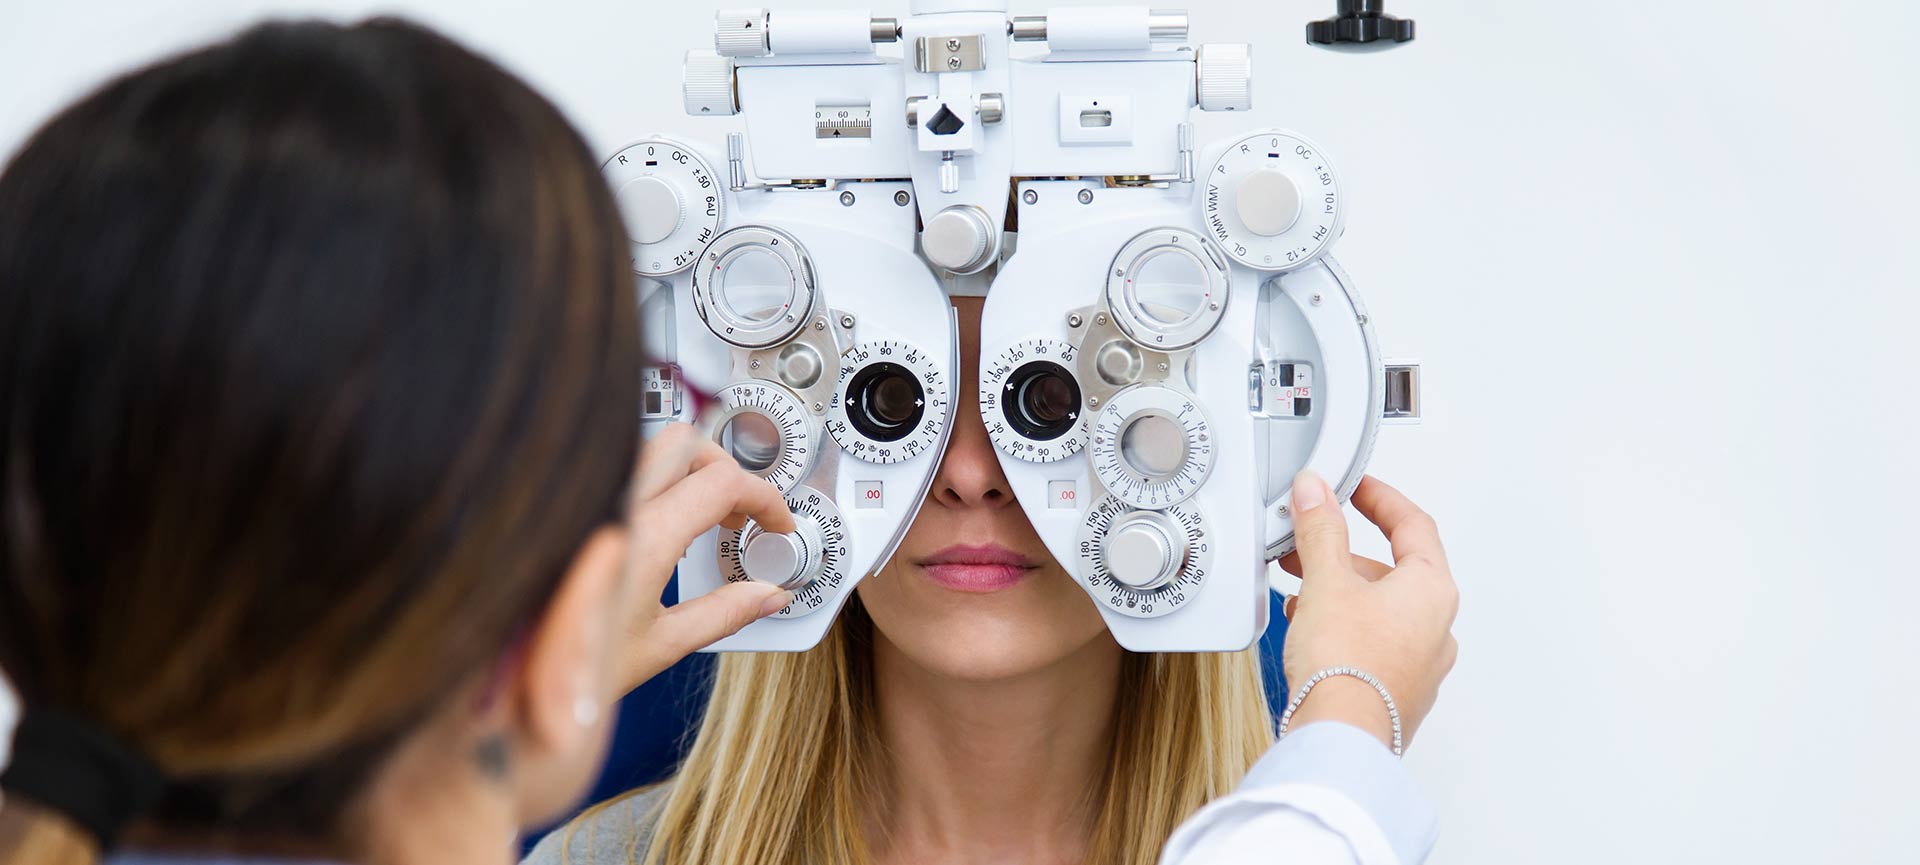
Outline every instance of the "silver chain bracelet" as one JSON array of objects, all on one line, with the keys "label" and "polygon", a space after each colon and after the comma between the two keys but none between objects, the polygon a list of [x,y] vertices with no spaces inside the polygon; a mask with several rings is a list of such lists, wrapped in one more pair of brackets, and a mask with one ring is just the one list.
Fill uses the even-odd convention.
[{"label": "silver chain bracelet", "polygon": [[1283,738],[1287,735],[1291,719],[1313,688],[1322,681],[1334,676],[1349,676],[1359,679],[1374,688],[1386,704],[1392,727],[1392,752],[1397,758],[1403,754],[1402,724],[1396,703],[1387,689],[1376,677],[1358,668],[1341,666],[1322,670],[1306,680],[1280,717],[1278,728],[1278,737]]}]

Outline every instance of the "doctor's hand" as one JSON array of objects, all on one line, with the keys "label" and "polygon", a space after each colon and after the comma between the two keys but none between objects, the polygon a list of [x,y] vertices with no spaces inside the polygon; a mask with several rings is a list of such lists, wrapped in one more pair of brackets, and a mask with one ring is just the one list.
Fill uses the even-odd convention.
[{"label": "doctor's hand", "polygon": [[[1351,496],[1354,507],[1388,536],[1394,560],[1393,566],[1350,553],[1345,515],[1325,482],[1309,471],[1295,477],[1292,496],[1296,551],[1281,561],[1284,568],[1304,580],[1299,596],[1287,602],[1288,627],[1283,654],[1286,681],[1296,689],[1319,670],[1348,665],[1375,675],[1392,694],[1401,716],[1404,740],[1409,742],[1434,703],[1440,683],[1454,665],[1458,646],[1450,631],[1458,606],[1458,595],[1434,521],[1396,489],[1367,476]],[[1292,718],[1292,729],[1320,720],[1337,720],[1368,730],[1391,746],[1391,723],[1384,703],[1370,685],[1350,676],[1332,676],[1317,684]]]},{"label": "doctor's hand", "polygon": [[791,594],[773,585],[750,580],[731,583],[705,595],[667,607],[662,602],[663,591],[684,551],[700,535],[718,525],[738,530],[751,518],[773,533],[794,531],[793,517],[777,487],[743,470],[725,450],[689,425],[676,422],[643,444],[630,507],[632,531],[628,557],[629,583],[635,596],[623,660],[622,695],[690,654],[788,605]]}]

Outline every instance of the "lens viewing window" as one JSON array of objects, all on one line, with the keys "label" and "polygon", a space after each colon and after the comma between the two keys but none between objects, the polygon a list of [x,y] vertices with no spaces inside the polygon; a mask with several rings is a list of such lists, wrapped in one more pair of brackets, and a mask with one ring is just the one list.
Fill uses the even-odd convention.
[{"label": "lens viewing window", "polygon": [[774,466],[778,459],[782,448],[780,433],[772,418],[756,412],[743,412],[729,419],[722,431],[721,444],[745,470],[755,473],[763,473]]},{"label": "lens viewing window", "polygon": [[1074,376],[1060,365],[1049,361],[1034,361],[1019,367],[1008,379],[1004,413],[1009,424],[1024,437],[1034,440],[1049,440],[1061,437],[1071,431],[1078,422],[1082,396]]},{"label": "lens viewing window", "polygon": [[911,369],[896,363],[880,361],[858,371],[847,387],[848,419],[861,434],[875,441],[892,442],[908,437],[923,419],[925,408],[925,394]]}]

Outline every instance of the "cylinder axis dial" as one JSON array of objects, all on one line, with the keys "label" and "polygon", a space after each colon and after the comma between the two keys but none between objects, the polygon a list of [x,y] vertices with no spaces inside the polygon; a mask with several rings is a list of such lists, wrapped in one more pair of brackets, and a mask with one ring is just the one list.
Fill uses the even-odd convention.
[{"label": "cylinder axis dial", "polygon": [[1090,457],[1095,475],[1111,494],[1133,507],[1150,509],[1164,508],[1192,497],[1210,473],[1215,458],[1210,424],[1200,406],[1189,396],[1166,387],[1148,385],[1132,387],[1115,395],[1094,420],[1090,436]]},{"label": "cylinder axis dial", "polygon": [[712,426],[714,438],[744,469],[767,480],[783,491],[792,490],[812,468],[815,452],[815,436],[811,420],[799,400],[783,387],[765,381],[746,381],[730,385],[717,394],[719,412]]},{"label": "cylinder axis dial", "polygon": [[983,421],[995,446],[1007,454],[1034,463],[1053,462],[1079,452],[1086,446],[1087,426],[1081,391],[1073,372],[1077,362],[1077,349],[1067,342],[1037,337],[1012,345],[983,367],[980,378],[979,403]]},{"label": "cylinder axis dial", "polygon": [[1340,236],[1344,226],[1344,212],[1337,172],[1316,144],[1296,133],[1275,130],[1253,134],[1232,144],[1207,175],[1206,193],[1201,197],[1202,218],[1213,241],[1228,255],[1248,267],[1268,271],[1286,272],[1310,264]]},{"label": "cylinder axis dial", "polygon": [[1145,232],[1131,239],[1116,255],[1108,272],[1106,299],[1116,324],[1133,341],[1158,351],[1174,351],[1194,346],[1212,332],[1224,314],[1228,296],[1227,263],[1196,234],[1180,229],[1164,228]]},{"label": "cylinder axis dial", "polygon": [[701,249],[718,234],[724,206],[719,184],[709,167],[694,150],[668,138],[648,138],[622,149],[606,162],[602,171],[615,193],[630,238],[632,267],[637,274],[659,276],[681,271],[698,259]]},{"label": "cylinder axis dial", "polygon": [[793,595],[791,603],[773,616],[777,618],[792,618],[805,615],[823,606],[845,582],[844,564],[849,554],[848,538],[841,511],[827,496],[809,486],[800,485],[785,493],[785,500],[796,520],[796,532],[784,534],[768,532],[752,521],[739,532],[726,532],[718,545],[718,559],[723,575],[730,583],[753,579],[786,587]]},{"label": "cylinder axis dial", "polygon": [[840,369],[840,384],[833,397],[826,429],[841,447],[860,459],[881,464],[897,463],[935,450],[948,420],[949,386],[941,366],[923,350],[899,340],[883,340],[859,344],[846,351]]},{"label": "cylinder axis dial", "polygon": [[698,314],[717,337],[742,348],[757,349],[776,345],[791,338],[811,316],[818,301],[815,272],[806,251],[790,233],[769,226],[753,225],[731,228],[712,241],[693,270],[692,290]]},{"label": "cylinder axis dial", "polygon": [[1078,572],[1099,602],[1122,614],[1144,618],[1162,616],[1174,611],[1196,596],[1211,566],[1211,539],[1208,526],[1196,508],[1184,504],[1157,511],[1136,510],[1112,495],[1103,496],[1085,516],[1077,537]]}]

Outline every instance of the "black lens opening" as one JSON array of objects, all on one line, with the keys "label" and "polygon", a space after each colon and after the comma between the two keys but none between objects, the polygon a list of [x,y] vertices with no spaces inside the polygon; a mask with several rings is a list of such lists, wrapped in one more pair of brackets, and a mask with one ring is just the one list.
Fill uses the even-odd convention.
[{"label": "black lens opening", "polygon": [[1078,423],[1081,409],[1082,395],[1074,376],[1063,367],[1050,361],[1034,361],[1017,368],[1008,379],[1003,398],[1004,413],[1010,426],[1026,439],[1043,441],[1058,438],[1072,431]]},{"label": "black lens opening", "polygon": [[923,419],[925,410],[924,392],[912,369],[892,362],[879,362],[866,367],[857,372],[849,383],[846,394],[848,420],[862,435],[872,440],[888,442],[897,441],[910,435]]}]

